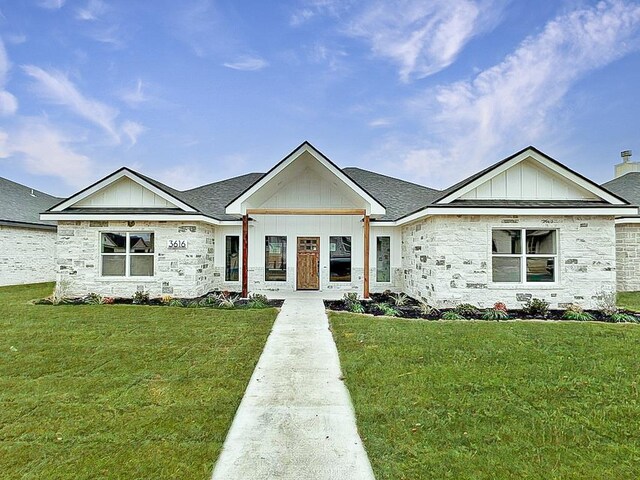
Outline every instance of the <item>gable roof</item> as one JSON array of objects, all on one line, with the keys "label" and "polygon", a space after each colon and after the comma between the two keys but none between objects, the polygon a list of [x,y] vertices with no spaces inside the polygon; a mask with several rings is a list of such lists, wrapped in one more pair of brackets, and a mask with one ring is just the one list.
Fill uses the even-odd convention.
[{"label": "gable roof", "polygon": [[432,202],[436,204],[447,204],[457,199],[468,191],[493,177],[499,173],[527,159],[532,158],[546,167],[575,184],[586,190],[610,204],[625,205],[627,201],[611,192],[532,146],[529,146],[503,159],[444,190],[440,196]]},{"label": "gable roof", "polygon": [[123,167],[101,179],[77,193],[53,206],[47,210],[47,213],[59,212],[72,210],[74,205],[84,199],[94,194],[125,177],[158,195],[172,204],[176,205],[176,209],[182,210],[184,212],[197,213],[197,209],[182,200],[177,196],[180,192],[157,181],[132,170],[127,167]]},{"label": "gable roof", "polygon": [[243,209],[243,202],[249,198],[267,184],[271,180],[301,157],[304,153],[308,153],[340,181],[357,195],[368,203],[372,214],[384,215],[386,212],[385,206],[381,203],[365,189],[347,175],[325,155],[316,148],[309,141],[305,141],[286,156],[253,184],[227,204],[225,212],[233,214],[239,214]]},{"label": "gable roof", "polygon": [[61,200],[61,199],[4,178],[0,177],[0,224],[5,224],[25,227],[55,229],[55,222],[52,222],[40,220],[39,214],[46,210]]},{"label": "gable roof", "polygon": [[[620,188],[607,189],[612,182],[599,186],[532,147],[527,147],[442,191],[355,167],[340,168],[314,149],[336,172],[386,209],[385,213],[376,217],[375,221],[392,222],[399,221],[406,222],[430,212],[452,208],[496,209],[501,208],[544,209],[565,209],[579,208],[600,209],[614,205],[629,208]],[[174,203],[185,205],[189,209],[171,208],[82,208],[70,206],[56,212],[63,214],[141,215],[152,214],[167,216],[203,215],[217,221],[238,221],[241,215],[226,213],[226,207],[260,184],[264,184],[264,179],[288,158],[302,148],[313,148],[309,142],[305,142],[267,173],[251,173],[182,191],[174,189],[152,178],[126,168],[121,169],[55,206],[67,204],[79,195],[92,189],[124,170],[141,181],[172,199]],[[483,182],[502,166],[508,167],[508,162],[531,152],[571,177],[579,180],[591,190],[600,193],[594,200],[550,200],[542,199],[532,200],[468,199],[457,198],[442,201],[471,187],[475,183]],[[626,180],[615,179],[620,183],[629,184],[628,188],[633,189],[632,177],[640,180],[640,173],[626,174]],[[627,198],[632,203],[640,203],[640,190],[639,186],[637,201]],[[601,199],[605,197],[617,203]],[[53,208],[47,212],[53,214]]]}]

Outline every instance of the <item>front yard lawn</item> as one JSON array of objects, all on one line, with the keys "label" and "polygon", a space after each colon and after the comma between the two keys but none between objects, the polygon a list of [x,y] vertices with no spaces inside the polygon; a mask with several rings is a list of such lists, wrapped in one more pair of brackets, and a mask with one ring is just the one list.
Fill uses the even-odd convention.
[{"label": "front yard lawn", "polygon": [[95,306],[39,306],[27,304],[28,300],[48,296],[53,284],[0,288],[0,470],[2,478],[41,479],[72,479],[105,478],[140,479],[155,478],[208,479],[227,432],[276,315],[276,309],[230,311],[163,307],[101,305]]},{"label": "front yard lawn", "polygon": [[633,311],[640,312],[640,292],[622,292],[618,293],[618,306],[625,309]]},{"label": "front yard lawn", "polygon": [[378,479],[551,479],[640,478],[640,360],[640,326],[631,324],[608,324],[588,322],[431,322],[369,317],[331,312],[330,318],[346,382],[355,406],[358,426]]}]

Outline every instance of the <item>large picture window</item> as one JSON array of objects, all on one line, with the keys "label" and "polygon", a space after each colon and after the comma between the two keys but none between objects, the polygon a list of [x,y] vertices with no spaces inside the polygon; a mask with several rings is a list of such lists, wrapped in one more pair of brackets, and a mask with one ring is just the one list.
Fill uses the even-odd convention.
[{"label": "large picture window", "polygon": [[390,237],[385,236],[383,237],[377,237],[376,242],[376,282],[391,282],[390,273]]},{"label": "large picture window", "polygon": [[265,236],[265,281],[286,281],[286,236]]},{"label": "large picture window", "polygon": [[234,281],[239,281],[239,236],[227,236],[225,242],[225,281],[231,282]]},{"label": "large picture window", "polygon": [[335,282],[351,282],[351,236],[330,236],[330,281]]},{"label": "large picture window", "polygon": [[496,282],[519,283],[548,283],[556,281],[557,250],[557,230],[520,229],[500,230],[492,230],[492,280]]},{"label": "large picture window", "polygon": [[101,233],[101,248],[102,276],[129,277],[154,276],[154,233],[148,232],[124,232],[120,233]]}]

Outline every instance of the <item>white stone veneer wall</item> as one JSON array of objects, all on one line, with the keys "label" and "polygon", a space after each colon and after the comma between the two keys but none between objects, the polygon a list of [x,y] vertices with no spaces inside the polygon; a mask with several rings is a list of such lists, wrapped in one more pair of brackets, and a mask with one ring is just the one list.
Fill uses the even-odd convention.
[{"label": "white stone veneer wall", "polygon": [[[200,223],[168,222],[84,221],[76,222],[59,222],[56,249],[57,281],[65,281],[68,296],[79,296],[92,292],[107,296],[131,297],[136,291],[146,291],[154,298],[167,294],[176,297],[197,297],[214,289],[219,278],[214,275],[215,232],[213,226]],[[146,278],[100,277],[100,232],[126,232],[155,232],[155,276]],[[187,250],[169,250],[167,245],[169,240],[187,240],[188,246]]]},{"label": "white stone veneer wall", "polygon": [[9,285],[55,281],[54,257],[56,237],[56,230],[44,230],[0,225],[0,244],[2,248],[0,252],[0,285]]},{"label": "white stone veneer wall", "polygon": [[[509,216],[440,216],[428,218],[403,227],[402,238],[402,256],[404,272],[404,292],[416,298],[423,298],[436,307],[450,307],[462,303],[469,303],[488,308],[498,301],[505,302],[510,309],[520,307],[528,298],[535,297],[548,301],[552,308],[562,308],[571,303],[577,303],[586,308],[597,308],[599,293],[616,291],[615,225],[612,217],[563,216],[551,217]],[[521,228],[558,229],[559,247],[557,265],[558,282],[554,284],[532,284],[494,285],[491,281],[491,228]]]},{"label": "white stone veneer wall", "polygon": [[636,223],[634,224],[620,224],[616,225],[616,246],[617,268],[617,283],[618,291],[640,291],[640,224]]}]

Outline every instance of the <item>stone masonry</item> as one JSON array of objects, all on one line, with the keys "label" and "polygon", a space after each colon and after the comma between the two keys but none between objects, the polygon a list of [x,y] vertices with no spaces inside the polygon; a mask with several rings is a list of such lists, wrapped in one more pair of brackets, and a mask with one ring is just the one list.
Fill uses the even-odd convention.
[{"label": "stone masonry", "polygon": [[[169,222],[83,221],[71,222],[59,222],[56,246],[57,281],[63,282],[67,296],[80,296],[92,292],[105,296],[131,297],[136,291],[144,291],[149,293],[152,298],[167,294],[176,297],[197,297],[214,289],[220,277],[214,275],[214,260],[215,244],[214,227],[200,223]],[[155,276],[146,278],[100,277],[100,232],[128,232],[155,232]],[[168,240],[186,240],[189,246],[184,250],[169,250]]]},{"label": "stone masonry", "polygon": [[640,224],[636,223],[620,224],[616,225],[616,245],[617,273],[618,291],[640,291]]},{"label": "stone masonry", "polygon": [[0,226],[0,243],[2,247],[0,254],[0,285],[8,285],[55,281],[54,257],[56,237],[56,230],[44,230],[28,228],[21,228],[10,226]]},{"label": "stone masonry", "polygon": [[[439,216],[425,219],[402,228],[402,256],[404,271],[404,292],[416,298],[421,298],[437,307],[451,307],[461,303],[471,303],[481,307],[489,307],[499,300],[511,308],[519,307],[530,298],[535,297],[543,299],[550,303],[552,308],[563,308],[574,302],[586,308],[596,308],[601,293],[616,292],[616,271],[615,230],[613,217],[564,216],[550,217],[516,216]],[[491,284],[491,228],[558,229],[557,284]]]}]

